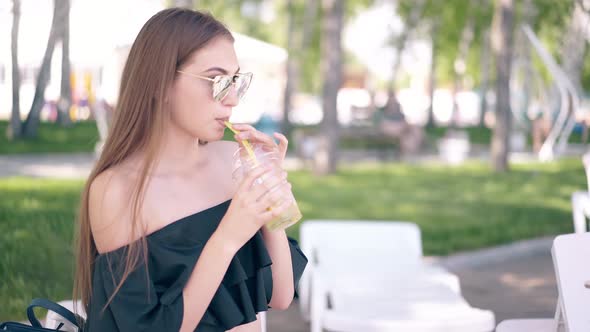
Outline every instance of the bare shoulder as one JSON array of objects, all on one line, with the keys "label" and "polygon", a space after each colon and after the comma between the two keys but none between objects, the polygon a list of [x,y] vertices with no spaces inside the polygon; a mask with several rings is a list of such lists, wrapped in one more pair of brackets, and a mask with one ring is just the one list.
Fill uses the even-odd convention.
[{"label": "bare shoulder", "polygon": [[131,203],[130,199],[132,190],[132,179],[117,168],[113,168],[105,171],[97,176],[92,182],[90,186],[89,197],[89,218],[93,236],[97,248],[100,253],[111,251],[124,246],[132,241],[131,230]]}]

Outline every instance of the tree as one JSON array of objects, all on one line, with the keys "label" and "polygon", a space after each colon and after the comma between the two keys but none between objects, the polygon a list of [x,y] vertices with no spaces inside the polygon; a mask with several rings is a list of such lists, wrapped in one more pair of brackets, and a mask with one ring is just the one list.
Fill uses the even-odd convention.
[{"label": "tree", "polygon": [[436,18],[430,23],[429,29],[429,33],[431,38],[431,51],[430,64],[429,77],[428,90],[430,103],[428,111],[428,116],[427,127],[434,127],[435,124],[433,107],[434,103],[434,93],[436,85],[436,54],[438,47],[437,39],[438,31],[440,24],[440,20]]},{"label": "tree", "polygon": [[299,59],[295,56],[295,12],[293,9],[293,0],[287,0],[288,19],[287,30],[287,46],[288,56],[287,60],[286,81],[283,99],[283,113],[282,132],[288,137],[290,137],[291,127],[289,119],[289,115],[292,105],[292,99],[297,83],[297,77],[298,68],[297,63]]},{"label": "tree", "polygon": [[458,45],[457,54],[453,63],[453,106],[451,120],[451,125],[453,126],[457,125],[457,120],[459,112],[457,100],[457,95],[463,88],[463,83],[467,65],[466,63],[469,50],[474,37],[475,23],[475,16],[472,12],[475,5],[474,0],[472,0],[467,3],[469,9],[467,15],[466,21],[463,27]]},{"label": "tree", "polygon": [[[521,106],[523,110],[528,110],[531,99],[534,89],[534,73],[531,50],[532,51],[530,42],[526,38],[522,30],[514,36],[517,40],[515,47],[516,48],[513,57],[517,59],[519,51],[522,59],[523,73],[524,85],[522,90],[523,102]],[[532,26],[535,20],[536,13],[536,9],[533,3],[533,0],[525,0],[522,4],[521,11],[522,23],[528,26]],[[514,128],[518,127],[517,130],[521,132],[526,129],[522,121],[516,120]]]},{"label": "tree", "polygon": [[[419,22],[422,15],[424,4],[425,6],[425,0],[417,0],[413,2],[409,16],[404,23],[405,25],[400,35],[395,38],[394,45],[395,43],[396,54],[392,68],[392,73],[390,83],[388,86],[388,94],[389,98],[396,99],[395,87],[395,83],[401,63],[401,57],[405,48],[409,35],[411,34]],[[397,107],[398,103],[390,100],[388,102],[389,107]]]},{"label": "tree", "polygon": [[72,101],[71,98],[71,83],[70,79],[71,73],[71,67],[69,53],[69,14],[71,5],[70,0],[62,0],[65,11],[61,37],[62,45],[61,83],[60,92],[60,97],[57,104],[58,112],[58,123],[65,126],[71,124],[69,113]]},{"label": "tree", "polygon": [[[429,108],[428,126],[434,126],[434,115],[431,111],[435,86],[450,87],[456,92],[462,89],[467,76],[471,79],[469,81],[477,84],[479,76],[479,58],[475,56],[482,45],[482,35],[491,20],[491,1],[487,0],[480,1],[450,0],[445,1],[431,0],[426,0],[422,5],[421,15],[418,16],[415,25],[414,38],[430,40],[432,48],[430,74],[428,86],[431,104]],[[413,21],[412,16],[416,16],[417,8],[420,3],[412,0],[398,0],[397,12],[405,23]],[[453,112],[452,119],[456,118],[455,111],[456,105],[453,105]]]},{"label": "tree", "polygon": [[511,66],[512,50],[514,6],[512,0],[496,0],[494,18],[492,30],[492,49],[495,57],[496,77],[496,119],[492,139],[492,165],[494,170],[498,172],[504,172],[508,170],[509,141],[511,128],[512,117],[510,109],[510,87],[509,89]]},{"label": "tree", "polygon": [[[268,1],[258,0],[226,0],[222,1],[218,0],[192,0],[192,8],[198,8],[210,13],[229,27],[233,31],[248,35],[249,36],[285,47],[285,35],[283,31],[284,20],[271,22],[263,22],[261,21],[265,7],[271,5]],[[284,1],[278,2],[283,3]]]},{"label": "tree", "polygon": [[11,55],[12,65],[11,69],[12,75],[12,107],[10,124],[7,128],[6,136],[12,140],[20,137],[21,131],[20,108],[20,74],[18,60],[18,44],[19,28],[21,12],[20,10],[21,4],[20,0],[13,0],[13,19],[11,31]]},{"label": "tree", "polygon": [[167,2],[168,6],[166,7],[174,7],[187,8],[191,9],[196,8],[197,5],[196,0],[168,0]]},{"label": "tree", "polygon": [[[310,48],[314,32],[314,23],[317,18],[318,4],[318,0],[306,0],[303,16],[303,23],[298,25],[298,11],[294,0],[288,0],[286,4],[286,9],[288,18],[287,31],[287,49],[288,53],[287,66],[287,79],[285,88],[283,110],[283,133],[289,136],[292,129],[288,116],[292,106],[292,98],[295,92],[299,90],[299,84],[301,76],[301,71],[305,64],[305,54]],[[296,28],[302,26],[301,30]]]},{"label": "tree", "polygon": [[344,8],[344,1],[338,0],[322,0],[323,13],[322,24],[322,69],[323,85],[322,106],[324,115],[321,126],[325,135],[324,140],[326,147],[326,158],[325,163],[319,165],[318,173],[325,174],[335,173],[337,167],[339,135],[339,127],[337,109],[337,96],[342,80],[342,53],[341,36],[343,24]]},{"label": "tree", "polygon": [[487,94],[490,82],[490,71],[491,66],[490,45],[491,40],[490,35],[490,29],[485,29],[481,37],[482,41],[481,42],[482,44],[480,52],[480,68],[481,72],[480,77],[480,88],[481,92],[480,109],[480,114],[479,125],[484,128],[485,124],[485,115],[487,111],[488,102],[487,101]]},{"label": "tree", "polygon": [[39,72],[38,72],[34,96],[32,105],[26,120],[22,129],[23,136],[28,137],[36,137],[40,119],[40,112],[45,102],[44,94],[48,83],[50,79],[50,68],[56,42],[61,35],[64,28],[65,16],[69,14],[69,6],[66,6],[66,0],[54,0],[54,12],[49,36],[45,52]]},{"label": "tree", "polygon": [[563,68],[566,74],[573,84],[579,94],[582,94],[581,80],[583,71],[584,59],[587,48],[587,44],[586,40],[588,37],[587,31],[589,18],[587,13],[582,6],[582,1],[575,1],[575,4],[571,14],[570,21],[567,28],[567,31],[564,35],[564,43],[561,49],[561,56]]}]

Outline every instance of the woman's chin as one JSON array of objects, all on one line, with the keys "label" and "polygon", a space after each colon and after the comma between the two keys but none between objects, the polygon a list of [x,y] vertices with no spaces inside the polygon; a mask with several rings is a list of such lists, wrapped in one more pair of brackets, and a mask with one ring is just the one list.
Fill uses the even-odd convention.
[{"label": "woman's chin", "polygon": [[209,135],[204,140],[208,141],[209,142],[218,141],[222,140],[224,136],[224,132],[222,131],[221,133],[217,133]]}]

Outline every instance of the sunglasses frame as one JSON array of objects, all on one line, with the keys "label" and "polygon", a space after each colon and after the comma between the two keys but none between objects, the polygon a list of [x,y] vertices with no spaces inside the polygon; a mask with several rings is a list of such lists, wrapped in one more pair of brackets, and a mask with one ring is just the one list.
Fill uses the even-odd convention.
[{"label": "sunglasses frame", "polygon": [[214,86],[218,82],[221,77],[231,77],[231,83],[226,87],[222,90],[215,94],[215,87],[213,87],[213,96],[214,100],[218,101],[222,101],[227,95],[229,91],[229,88],[233,85],[235,89],[235,81],[236,77],[248,77],[248,83],[244,92],[239,98],[241,100],[247,91],[250,85],[253,75],[251,72],[243,73],[238,73],[231,75],[217,75],[212,78],[196,74],[191,73],[181,70],[177,70],[178,73],[186,74],[186,75],[205,80],[212,82]]}]

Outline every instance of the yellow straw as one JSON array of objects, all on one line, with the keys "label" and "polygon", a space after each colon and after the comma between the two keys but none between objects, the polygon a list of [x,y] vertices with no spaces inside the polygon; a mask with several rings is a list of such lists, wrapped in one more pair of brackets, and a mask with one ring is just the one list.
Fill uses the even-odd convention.
[{"label": "yellow straw", "polygon": [[[258,161],[250,144],[247,140],[242,140],[242,143],[250,157],[251,157],[256,167],[259,165]],[[230,129],[233,133],[237,135],[239,132],[233,128],[232,124],[228,121],[224,121],[224,123],[228,129]],[[272,207],[267,207],[266,210],[268,211],[272,210]]]},{"label": "yellow straw", "polygon": [[[254,162],[255,165],[258,165],[258,162],[251,145],[247,140],[242,140],[242,143],[247,152]],[[237,135],[239,132],[233,128],[232,124],[228,121],[224,121],[224,123],[228,129],[230,129],[233,133]]]}]

